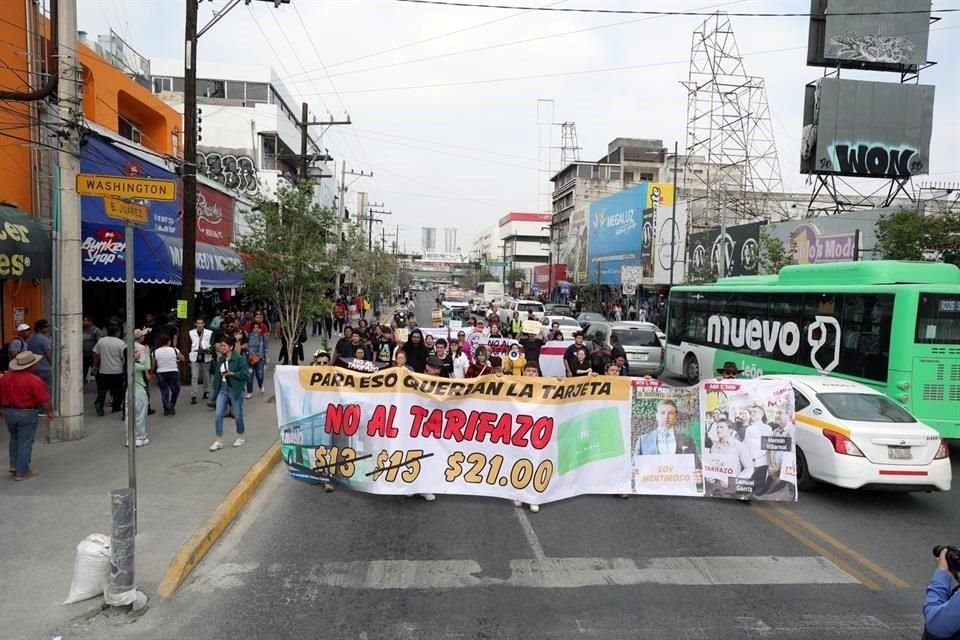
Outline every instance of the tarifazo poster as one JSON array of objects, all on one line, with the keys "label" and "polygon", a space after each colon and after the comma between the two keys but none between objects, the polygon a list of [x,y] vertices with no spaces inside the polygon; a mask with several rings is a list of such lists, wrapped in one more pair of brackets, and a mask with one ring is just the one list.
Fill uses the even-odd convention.
[{"label": "tarifazo poster", "polygon": [[278,366],[275,380],[282,455],[292,476],[312,482],[333,482],[352,489],[379,494],[443,493],[497,497],[541,504],[584,494],[634,494],[794,501],[796,497],[795,428],[793,417],[793,391],[789,383],[772,380],[731,380],[703,382],[699,387],[675,388],[655,381],[606,376],[567,379],[494,375],[458,380],[433,377],[398,368],[366,372],[343,368]]}]

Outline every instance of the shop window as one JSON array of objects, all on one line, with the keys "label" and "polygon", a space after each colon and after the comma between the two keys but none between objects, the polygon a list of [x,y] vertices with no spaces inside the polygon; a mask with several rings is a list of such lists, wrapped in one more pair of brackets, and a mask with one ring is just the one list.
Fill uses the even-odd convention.
[{"label": "shop window", "polygon": [[278,142],[276,136],[265,135],[261,137],[261,169],[266,170],[278,170]]},{"label": "shop window", "polygon": [[225,89],[226,89],[224,80],[198,80],[197,85],[197,93],[198,97],[211,98],[217,98],[222,99],[226,97]]},{"label": "shop window", "polygon": [[142,132],[136,124],[128,120],[122,116],[118,116],[118,132],[121,136],[139,144],[142,140]]},{"label": "shop window", "polygon": [[244,100],[245,95],[243,82],[233,81],[226,81],[226,98],[232,100]]},{"label": "shop window", "polygon": [[245,99],[247,103],[264,103],[268,102],[269,94],[269,85],[265,83],[254,83],[248,82],[246,85],[246,95]]},{"label": "shop window", "polygon": [[152,77],[153,93],[158,94],[164,92],[168,92],[173,91],[173,79],[169,77]]}]

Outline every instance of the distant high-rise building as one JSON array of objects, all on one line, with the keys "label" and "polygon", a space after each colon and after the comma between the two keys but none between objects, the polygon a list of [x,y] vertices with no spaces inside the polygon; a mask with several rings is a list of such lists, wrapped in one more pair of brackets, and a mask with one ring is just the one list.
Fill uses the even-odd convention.
[{"label": "distant high-rise building", "polygon": [[452,254],[457,253],[458,246],[457,243],[457,228],[443,228],[443,249],[445,253]]},{"label": "distant high-rise building", "polygon": [[422,239],[421,248],[422,252],[435,252],[437,249],[437,230],[433,227],[422,227]]}]

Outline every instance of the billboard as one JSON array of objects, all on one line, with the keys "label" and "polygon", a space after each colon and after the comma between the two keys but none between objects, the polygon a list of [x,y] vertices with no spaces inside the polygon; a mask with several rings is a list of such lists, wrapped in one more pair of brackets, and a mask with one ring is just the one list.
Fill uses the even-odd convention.
[{"label": "billboard", "polygon": [[587,262],[587,282],[608,285],[620,285],[621,266],[643,266],[644,278],[652,283],[654,268],[654,247],[657,210],[673,204],[673,188],[672,184],[644,182],[590,204],[588,209]]},{"label": "billboard", "polygon": [[880,71],[915,72],[927,61],[931,0],[812,0],[808,41],[807,64],[813,66]]},{"label": "billboard", "polygon": [[561,239],[560,252],[560,261],[567,266],[567,279],[577,285],[587,283],[587,218],[588,210],[585,206],[571,212],[568,230]]},{"label": "billboard", "polygon": [[904,178],[929,173],[929,149],[932,132],[934,85],[888,83],[832,78],[823,78],[805,88],[804,125],[801,149],[801,174],[829,174],[850,177],[877,178]]},{"label": "billboard", "polygon": [[[664,206],[657,209],[654,243],[653,259],[654,263],[654,283],[660,285],[680,284],[684,282],[684,271],[683,264],[686,250],[687,208],[686,200],[676,202],[675,212],[673,206]],[[671,258],[674,266],[673,273],[671,277]]]},{"label": "billboard", "polygon": [[719,277],[758,275],[759,259],[759,239],[761,223],[750,223],[725,228],[722,241],[719,227],[704,231],[690,234],[688,248],[688,265],[691,278],[695,280],[709,273],[719,273],[722,252],[726,272]]}]

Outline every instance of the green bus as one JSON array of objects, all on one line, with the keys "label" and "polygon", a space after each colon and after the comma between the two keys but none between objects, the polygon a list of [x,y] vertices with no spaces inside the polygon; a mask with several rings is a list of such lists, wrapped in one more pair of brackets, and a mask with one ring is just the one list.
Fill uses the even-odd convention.
[{"label": "green bus", "polygon": [[950,264],[889,261],[858,261],[852,262],[786,266],[775,275],[724,278],[713,284],[677,286],[670,291],[666,329],[667,342],[665,370],[694,384],[702,377],[709,378],[725,361],[733,361],[751,377],[767,374],[830,374],[858,381],[881,391],[948,438],[960,438],[960,268]]}]

